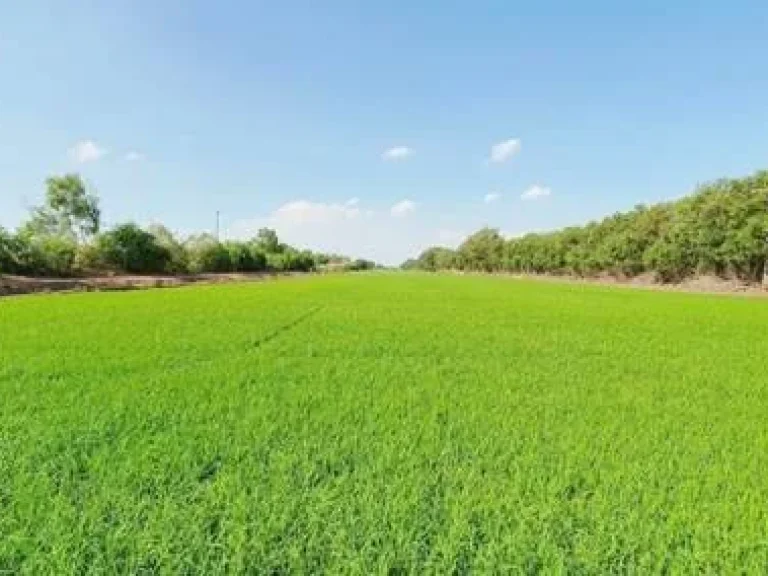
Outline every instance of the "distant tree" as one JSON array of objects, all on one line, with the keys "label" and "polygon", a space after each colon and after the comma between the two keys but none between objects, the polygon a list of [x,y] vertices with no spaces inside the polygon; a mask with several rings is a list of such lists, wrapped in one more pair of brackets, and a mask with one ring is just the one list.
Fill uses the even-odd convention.
[{"label": "distant tree", "polygon": [[372,270],[377,267],[376,263],[372,261],[364,259],[356,259],[345,264],[345,269],[349,271],[361,271]]},{"label": "distant tree", "polygon": [[44,206],[33,209],[30,221],[23,227],[22,232],[30,236],[54,236],[67,237],[77,241],[83,242],[100,230],[100,211],[98,198],[94,195],[87,193],[85,185],[78,174],[68,174],[60,177],[49,177],[46,182],[46,197]]},{"label": "distant tree", "polygon": [[271,254],[278,253],[283,251],[277,234],[273,229],[265,228],[261,228],[257,233],[255,241],[266,254]]},{"label": "distant tree", "polygon": [[39,274],[49,276],[64,277],[73,275],[78,247],[77,243],[68,237],[58,236],[44,236],[34,240],[30,245],[31,252],[34,256],[35,266]]},{"label": "distant tree", "polygon": [[130,223],[120,225],[107,232],[100,234],[96,239],[95,244],[98,262],[105,268],[129,273],[140,274],[161,273],[166,271],[171,260],[171,255],[168,249],[161,245],[155,236],[134,224]]},{"label": "distant tree", "polygon": [[0,274],[4,273],[9,274],[19,273],[18,250],[18,243],[15,237],[0,226]]},{"label": "distant tree", "polygon": [[147,231],[154,236],[158,244],[167,250],[170,255],[170,259],[167,266],[166,272],[174,274],[184,273],[188,271],[189,267],[189,260],[187,252],[183,245],[165,225],[154,223],[149,226]]},{"label": "distant tree", "polygon": [[252,268],[247,271],[254,272],[259,272],[267,270],[267,256],[261,246],[256,243],[250,242],[246,244],[250,253],[250,260]]},{"label": "distant tree", "polygon": [[265,270],[267,262],[265,255],[257,244],[253,243],[231,241],[225,243],[224,248],[228,251],[229,259],[230,271],[235,272],[257,272]]},{"label": "distant tree", "polygon": [[466,239],[458,248],[458,257],[459,263],[464,269],[489,272],[500,270],[504,253],[504,239],[495,228],[483,228]]},{"label": "distant tree", "polygon": [[452,269],[458,267],[458,257],[457,252],[449,248],[439,247],[431,247],[423,251],[416,259],[405,264],[403,268],[410,268],[419,269],[427,271],[435,271]]},{"label": "distant tree", "polygon": [[209,234],[200,234],[188,238],[185,244],[185,248],[188,254],[190,271],[197,273],[215,273],[228,272],[232,270],[230,254],[226,247],[222,244],[218,242],[216,238]]},{"label": "distant tree", "polygon": [[[700,188],[692,195],[677,201],[648,207],[640,205],[629,211],[608,216],[602,220],[553,232],[530,234],[504,241],[496,230],[485,228],[467,238],[457,251],[456,261],[463,269],[492,272],[500,269],[511,272],[590,275],[605,274],[633,276],[650,271],[663,281],[678,281],[694,274],[711,274],[753,281],[761,281],[768,259],[768,172],[760,172],[747,178],[719,180]],[[444,269],[449,255],[437,247],[427,249],[416,259],[403,264],[403,268]]]},{"label": "distant tree", "polygon": [[280,252],[267,254],[267,260],[268,266],[271,270],[279,272],[287,272],[291,271],[304,272],[309,272],[315,268],[315,260],[313,254],[307,250],[300,251],[289,247],[287,247]]}]

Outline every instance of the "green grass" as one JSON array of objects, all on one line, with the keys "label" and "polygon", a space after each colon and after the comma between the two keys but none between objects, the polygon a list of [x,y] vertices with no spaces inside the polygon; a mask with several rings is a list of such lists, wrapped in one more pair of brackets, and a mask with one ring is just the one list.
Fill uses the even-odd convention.
[{"label": "green grass", "polygon": [[374,274],[152,291],[11,298],[0,301],[0,572],[29,574],[106,573],[510,573],[766,573],[768,565],[768,301],[467,277]]}]

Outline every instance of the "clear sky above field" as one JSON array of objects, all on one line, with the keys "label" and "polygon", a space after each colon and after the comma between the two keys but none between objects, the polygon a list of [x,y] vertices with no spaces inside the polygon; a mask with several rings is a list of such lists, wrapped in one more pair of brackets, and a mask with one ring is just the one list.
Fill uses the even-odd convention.
[{"label": "clear sky above field", "polygon": [[452,244],[485,224],[513,234],[578,223],[613,211],[685,194],[699,182],[768,167],[768,3],[758,0],[526,2],[296,1],[277,2],[170,0],[62,0],[6,2],[0,10],[0,225],[15,227],[42,195],[46,175],[78,170],[101,195],[107,223],[162,221],[181,233],[213,228],[217,209],[228,237],[244,237],[264,225],[275,227],[287,242],[397,262],[429,244]]}]

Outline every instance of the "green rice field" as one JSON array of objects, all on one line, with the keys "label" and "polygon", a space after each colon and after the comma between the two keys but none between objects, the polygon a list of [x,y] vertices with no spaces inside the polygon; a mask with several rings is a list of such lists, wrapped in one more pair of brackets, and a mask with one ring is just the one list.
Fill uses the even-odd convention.
[{"label": "green rice field", "polygon": [[673,293],[485,277],[374,273],[160,290],[19,297],[0,299],[0,574],[535,574],[768,573],[768,300]]}]

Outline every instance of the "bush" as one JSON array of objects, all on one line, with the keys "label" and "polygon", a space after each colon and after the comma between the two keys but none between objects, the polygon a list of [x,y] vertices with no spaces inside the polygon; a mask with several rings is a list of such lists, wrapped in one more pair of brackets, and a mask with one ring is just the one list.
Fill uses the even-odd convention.
[{"label": "bush", "polygon": [[363,259],[357,259],[345,265],[345,269],[349,271],[359,271],[372,270],[376,268],[376,264],[371,261]]},{"label": "bush", "polygon": [[228,252],[230,263],[230,271],[235,272],[256,272],[265,270],[266,266],[266,257],[257,243],[229,242],[223,244]]},{"label": "bush", "polygon": [[183,245],[177,240],[169,229],[160,224],[153,224],[148,227],[148,231],[154,236],[158,244],[166,249],[170,255],[170,259],[166,266],[166,272],[170,274],[182,274],[188,272],[189,268],[189,260],[187,251]]},{"label": "bush", "polygon": [[11,274],[18,272],[17,251],[16,239],[12,235],[2,228],[0,228],[0,274],[4,273]]},{"label": "bush", "polygon": [[310,251],[298,251],[289,247],[285,247],[281,252],[268,254],[267,259],[268,265],[271,270],[279,272],[297,271],[298,272],[308,272],[314,269],[315,265],[315,261],[314,257]]},{"label": "bush", "polygon": [[89,243],[81,244],[78,247],[73,266],[76,271],[80,274],[91,274],[96,273],[103,267],[103,263],[101,262],[99,250],[94,241]]},{"label": "bush", "polygon": [[55,236],[46,236],[33,241],[34,245],[33,250],[38,265],[42,274],[53,276],[61,277],[72,276],[78,247],[74,241],[68,238]]},{"label": "bush", "polygon": [[201,235],[190,238],[187,242],[186,246],[189,262],[189,268],[191,272],[198,273],[219,273],[230,272],[232,269],[230,254],[226,247],[210,235]]},{"label": "bush", "polygon": [[38,244],[34,242],[30,236],[18,234],[12,238],[10,246],[13,262],[12,268],[15,273],[23,275],[38,276],[46,276],[47,272],[45,264],[44,254],[42,253]]},{"label": "bush", "polygon": [[248,271],[258,272],[267,270],[268,265],[267,262],[267,256],[257,244],[250,243],[248,246],[250,252],[252,269]]},{"label": "bush", "polygon": [[19,274],[37,276],[70,276],[73,272],[77,247],[76,243],[72,239],[58,236],[47,236],[35,237],[25,234],[12,235],[4,230],[0,229],[0,273]]},{"label": "bush", "polygon": [[97,237],[95,243],[95,260],[98,267],[116,271],[138,274],[149,274],[165,272],[171,260],[171,254],[167,249],[159,244],[153,235],[134,224],[123,224]]}]

